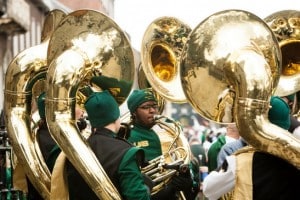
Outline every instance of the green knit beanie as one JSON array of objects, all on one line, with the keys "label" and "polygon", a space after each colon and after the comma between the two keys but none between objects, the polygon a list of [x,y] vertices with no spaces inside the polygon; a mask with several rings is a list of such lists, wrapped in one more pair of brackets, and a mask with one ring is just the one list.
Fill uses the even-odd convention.
[{"label": "green knit beanie", "polygon": [[44,91],[43,94],[42,92],[38,98],[37,102],[38,110],[40,117],[41,118],[45,118],[45,97],[46,93]]},{"label": "green knit beanie", "polygon": [[133,113],[137,108],[139,106],[145,102],[150,101],[157,101],[157,100],[154,96],[151,90],[149,89],[144,89],[140,90],[134,90],[129,97],[127,101],[127,105],[130,112]]},{"label": "green knit beanie", "polygon": [[284,100],[277,96],[272,96],[270,101],[271,107],[268,113],[268,115],[270,122],[281,127],[282,128],[288,130],[290,126],[290,109],[288,105]]},{"label": "green knit beanie", "polygon": [[85,108],[88,115],[88,118],[90,122],[92,127],[103,127],[117,120],[120,116],[120,112],[119,107],[116,101],[112,96],[106,89],[105,91],[101,92],[96,92],[90,95],[86,102],[85,103]]},{"label": "green knit beanie", "polygon": [[124,80],[118,80],[115,78],[103,76],[95,76],[91,78],[90,82],[92,85],[94,84],[98,86],[102,91],[107,90],[111,93],[111,95],[115,98],[119,105],[123,103],[126,99],[131,91],[132,83]]}]

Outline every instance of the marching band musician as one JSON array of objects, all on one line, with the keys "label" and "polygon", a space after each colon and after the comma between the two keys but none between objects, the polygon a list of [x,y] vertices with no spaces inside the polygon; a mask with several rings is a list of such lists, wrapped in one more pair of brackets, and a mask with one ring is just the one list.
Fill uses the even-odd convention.
[{"label": "marching band musician", "polygon": [[[41,151],[42,156],[45,162],[47,160],[50,155],[51,151],[56,145],[56,143],[50,134],[47,124],[46,120],[45,111],[45,98],[46,94],[47,93],[43,92],[38,96],[37,103],[38,111],[40,118],[38,122],[38,127],[36,132],[36,136],[39,147]],[[38,193],[34,187],[28,179],[28,200],[42,200],[43,198]],[[48,164],[47,167],[49,168]]]},{"label": "marching band musician", "polygon": [[[42,92],[39,96],[37,100],[38,114],[39,112],[40,119],[38,122],[38,126],[36,135],[40,150],[44,160],[50,172],[52,173],[52,172],[56,159],[61,151],[60,149],[51,135],[48,128],[45,113],[45,101],[46,93]],[[77,124],[80,131],[84,130],[86,128],[87,124],[83,117],[83,111],[77,105],[76,110],[76,114],[75,118],[77,119]],[[41,199],[42,200],[42,198],[31,184],[29,181],[28,186],[28,200],[37,200]]]},{"label": "marching band musician", "polygon": [[45,112],[45,99],[46,93],[44,92],[40,94],[37,101],[38,111],[40,116],[39,125],[37,132],[37,139],[39,146],[41,150],[42,155],[45,161],[47,161],[48,158],[52,149],[53,149],[56,144],[56,143],[50,134],[46,121]]},{"label": "marching band musician", "polygon": [[[87,141],[110,179],[121,195],[125,199],[150,199],[150,195],[149,190],[144,183],[144,180],[140,170],[140,165],[142,165],[144,161],[144,153],[142,149],[133,146],[125,140],[116,137],[121,125],[120,122],[120,111],[117,102],[107,90],[102,92],[96,92],[90,95],[85,104],[85,108],[88,115],[88,118],[92,127],[92,132]],[[69,191],[70,199],[87,200],[99,199],[96,195],[80,175],[71,163],[67,161],[67,177],[69,185]]]},{"label": "marching band musician", "polygon": [[[156,133],[152,128],[155,124],[154,116],[158,114],[158,105],[157,100],[154,96],[151,90],[147,89],[141,90],[134,90],[128,98],[127,103],[128,108],[131,114],[131,116],[133,127],[130,132],[130,137],[129,135],[128,141],[141,148],[144,149],[146,159],[149,161],[153,159],[162,155],[162,146],[159,137]],[[189,169],[185,172],[181,172],[173,177],[169,184],[167,185],[161,190],[152,196],[151,199],[179,199],[178,192],[183,191],[186,199],[194,199],[199,191],[199,185],[193,187],[193,180]],[[196,178],[196,182],[199,183],[198,176]]]},{"label": "marching band musician", "polygon": [[[281,158],[260,151],[250,147],[244,147],[236,152],[232,155],[227,157],[220,171],[212,171],[205,179],[203,185],[203,191],[205,195],[209,200],[224,199],[253,199],[257,200],[286,199],[300,199],[300,191],[298,188],[298,182],[300,179],[300,170]],[[286,130],[290,127],[290,110],[286,102],[279,97],[273,96],[270,102],[271,106],[272,106],[268,113],[268,117],[270,122]]]}]

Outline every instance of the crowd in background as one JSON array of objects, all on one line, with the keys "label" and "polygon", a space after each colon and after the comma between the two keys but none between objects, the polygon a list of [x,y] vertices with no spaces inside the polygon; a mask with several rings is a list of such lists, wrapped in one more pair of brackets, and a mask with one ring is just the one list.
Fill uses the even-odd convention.
[{"label": "crowd in background", "polygon": [[[179,116],[177,120],[182,124],[183,132],[188,141],[190,145],[192,154],[195,159],[197,159],[200,167],[200,181],[202,182],[207,174],[209,173],[209,168],[214,168],[209,165],[216,165],[217,161],[217,151],[219,151],[221,147],[225,141],[223,143],[219,144],[218,140],[227,140],[224,138],[233,138],[227,136],[227,126],[214,123],[196,114],[191,115],[183,115]],[[200,192],[197,199],[205,199],[202,193],[201,186],[200,187]],[[208,153],[213,143],[215,147],[216,145],[217,150],[212,150],[214,148],[211,148],[211,153]],[[211,157],[209,160],[209,156]]]}]

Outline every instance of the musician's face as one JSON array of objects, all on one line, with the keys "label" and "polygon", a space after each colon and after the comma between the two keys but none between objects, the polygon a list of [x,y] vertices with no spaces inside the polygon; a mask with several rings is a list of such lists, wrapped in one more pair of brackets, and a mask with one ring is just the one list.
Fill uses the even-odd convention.
[{"label": "musician's face", "polygon": [[76,106],[75,113],[75,119],[78,119],[83,118],[84,111],[80,108],[81,107]]},{"label": "musician's face", "polygon": [[135,119],[136,123],[143,126],[147,128],[151,128],[155,123],[154,116],[158,114],[158,107],[157,102],[153,101],[149,101],[145,102],[138,107],[133,115],[135,115]]}]

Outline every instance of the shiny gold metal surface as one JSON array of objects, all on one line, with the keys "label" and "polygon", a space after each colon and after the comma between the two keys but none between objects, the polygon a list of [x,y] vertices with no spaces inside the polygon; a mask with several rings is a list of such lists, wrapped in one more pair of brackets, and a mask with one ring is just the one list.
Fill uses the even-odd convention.
[{"label": "shiny gold metal surface", "polygon": [[269,26],[275,35],[279,43],[281,49],[282,57],[282,69],[280,79],[274,95],[282,96],[286,96],[298,92],[300,89],[300,57],[299,53],[300,45],[300,11],[294,10],[282,10],[284,11],[279,11],[267,16],[264,20]]},{"label": "shiny gold metal surface", "polygon": [[[182,103],[186,102],[186,98],[182,89],[180,78],[180,59],[181,53],[191,29],[188,25],[173,17],[162,17],[155,20],[149,25],[144,34],[141,49],[141,62],[140,66],[138,83],[140,88],[151,88],[153,93],[158,100],[159,110],[160,115],[163,112],[166,100],[176,103]],[[180,125],[173,120],[169,119],[164,116],[159,116],[156,121],[158,126],[162,128],[163,132],[157,131],[157,132],[162,142],[167,137],[173,141],[166,142],[168,148],[163,148],[166,145],[162,144],[163,155],[150,161],[148,166],[142,169],[142,172],[150,176],[155,185],[150,193],[154,194],[161,190],[172,178],[177,172],[175,169],[164,169],[161,165],[168,164],[173,164],[186,165],[190,162],[191,156],[189,145],[181,129]]]},{"label": "shiny gold metal surface", "polygon": [[[251,145],[257,149],[285,159],[296,167],[300,168],[300,142],[287,131],[269,122],[268,116],[270,96],[274,93],[279,80],[281,69],[281,54],[279,45],[275,36],[267,24],[261,19],[253,14],[246,11],[238,10],[226,10],[213,14],[200,23],[192,32],[183,51],[181,76],[184,90],[188,99],[198,113],[208,119],[221,123],[236,122],[240,135]],[[224,113],[223,118],[218,118],[222,113]]]},{"label": "shiny gold metal surface", "polygon": [[[5,78],[5,102],[4,109],[8,134],[13,148],[18,160],[22,165],[27,176],[31,182],[44,199],[50,199],[50,173],[46,165],[36,152],[33,132],[31,128],[32,109],[31,105],[33,97],[32,94],[36,95],[33,90],[37,84],[44,81],[48,67],[47,64],[47,50],[50,37],[58,23],[65,15],[61,10],[53,10],[47,15],[44,25],[42,43],[39,45],[26,49],[17,55],[11,62],[8,67]],[[45,87],[40,85],[37,93]]]},{"label": "shiny gold metal surface", "polygon": [[155,117],[156,121],[156,125],[154,128],[158,135],[161,141],[163,154],[160,156],[150,161],[148,166],[142,168],[142,172],[150,177],[154,184],[155,184],[150,194],[154,194],[158,192],[163,189],[165,185],[169,183],[174,175],[178,172],[176,169],[167,169],[162,165],[176,165],[187,168],[189,171],[188,167],[191,160],[191,152],[189,144],[186,137],[185,137],[181,126],[179,122],[173,120],[165,116],[159,115]]},{"label": "shiny gold metal surface", "polygon": [[[197,112],[207,119],[220,123],[230,123],[234,122],[234,102],[238,96],[252,95],[259,99],[270,95],[272,89],[278,82],[281,63],[281,54],[276,39],[266,24],[259,18],[251,14],[244,11],[234,10],[227,10],[215,14],[209,17],[198,25],[191,33],[182,54],[181,67],[181,81],[188,100]],[[246,88],[245,82],[257,78],[250,88]],[[242,69],[237,71],[237,66],[244,63],[247,72]],[[243,86],[242,90],[238,91],[234,88],[237,84]],[[266,71],[269,73],[263,78],[260,71]],[[243,73],[249,73],[243,78]],[[265,65],[271,66],[266,69]],[[261,90],[266,87],[265,91]]]},{"label": "shiny gold metal surface", "polygon": [[146,76],[141,63],[140,64],[137,69],[138,77],[138,83],[139,89],[147,89],[147,88],[151,90],[156,99],[157,99],[159,108],[158,113],[161,114],[164,110],[166,101],[158,92],[153,89],[148,81],[147,77]]},{"label": "shiny gold metal surface", "polygon": [[132,84],[134,75],[134,58],[132,49],[126,35],[114,21],[100,12],[89,10],[78,10],[67,15],[53,34],[49,42],[48,55],[49,68],[46,81],[47,85],[46,100],[46,117],[51,133],[64,153],[100,199],[121,199],[120,195],[106,174],[98,160],[93,152],[78,130],[75,119],[76,94],[79,87],[89,84],[89,80],[94,76],[104,76],[126,81]]},{"label": "shiny gold metal surface", "polygon": [[144,34],[141,49],[141,56],[142,66],[148,81],[157,93],[167,100],[177,103],[182,103],[186,102],[186,98],[182,89],[180,78],[180,60],[181,52],[189,34],[192,30],[188,25],[173,17],[162,17],[155,20],[149,25]]}]

